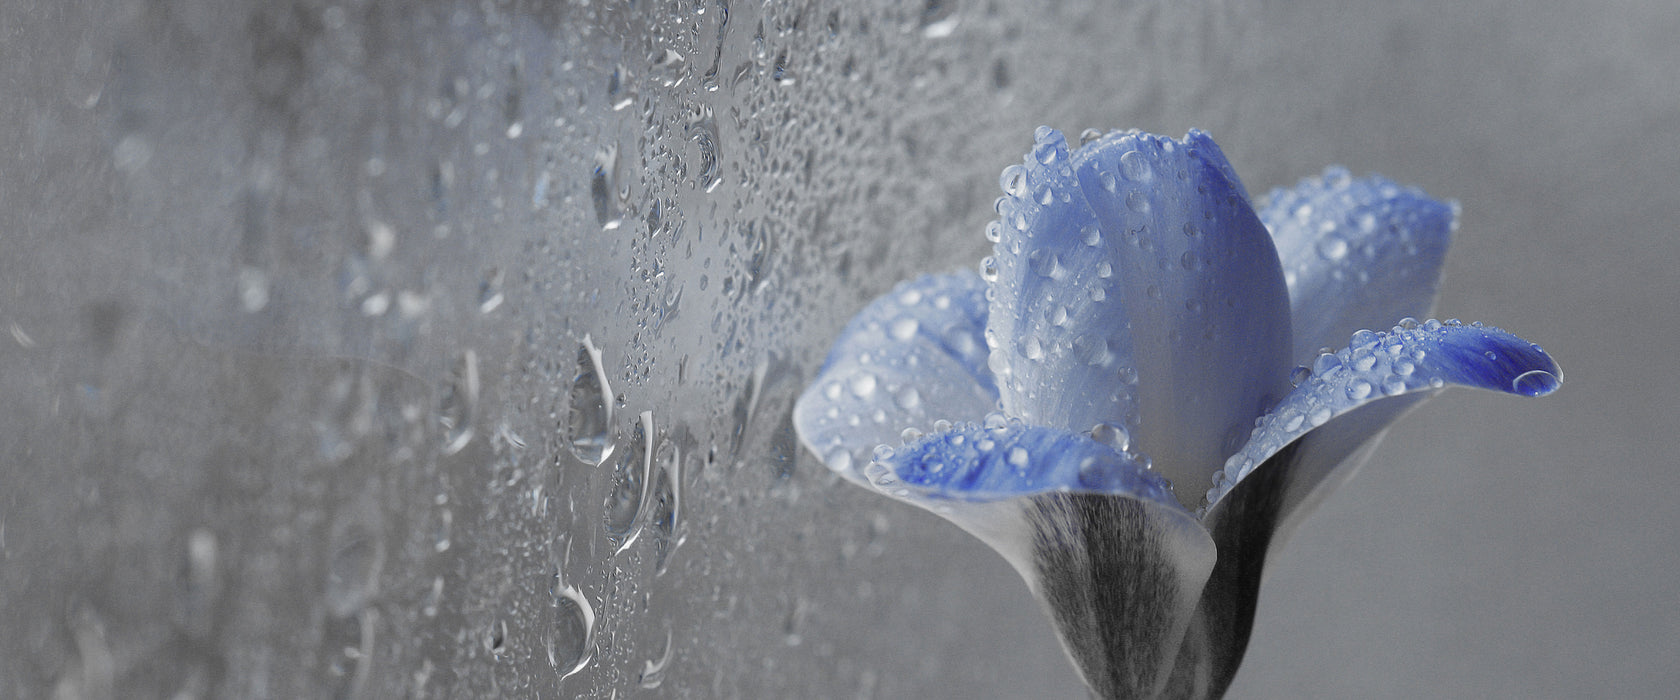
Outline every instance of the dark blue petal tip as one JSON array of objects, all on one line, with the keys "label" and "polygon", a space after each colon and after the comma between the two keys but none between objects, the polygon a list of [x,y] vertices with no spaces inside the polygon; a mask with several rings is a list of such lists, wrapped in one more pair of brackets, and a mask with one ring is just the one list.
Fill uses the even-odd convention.
[{"label": "dark blue petal tip", "polygon": [[989,501],[1055,491],[1122,495],[1166,503],[1177,503],[1166,479],[1144,467],[1139,459],[1084,436],[1058,429],[1027,424],[992,413],[983,423],[965,423],[925,436],[903,447],[878,447],[874,462],[866,473],[876,486],[900,496],[910,495],[905,488],[928,497],[958,500]]}]

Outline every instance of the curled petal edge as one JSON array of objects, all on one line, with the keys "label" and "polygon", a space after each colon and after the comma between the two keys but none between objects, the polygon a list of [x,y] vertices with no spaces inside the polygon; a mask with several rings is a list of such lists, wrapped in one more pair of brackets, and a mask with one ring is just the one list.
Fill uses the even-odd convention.
[{"label": "curled petal edge", "polygon": [[1471,386],[1524,396],[1540,396],[1560,387],[1562,370],[1540,347],[1498,328],[1431,321],[1420,325],[1407,320],[1387,333],[1356,332],[1347,349],[1319,357],[1314,373],[1260,422],[1246,448],[1231,458],[1201,518],[1217,547],[1219,558],[1205,586],[1168,686],[1174,697],[1217,697],[1230,684],[1245,651],[1266,563],[1315,505],[1357,468],[1382,432],[1399,417],[1448,385]]}]

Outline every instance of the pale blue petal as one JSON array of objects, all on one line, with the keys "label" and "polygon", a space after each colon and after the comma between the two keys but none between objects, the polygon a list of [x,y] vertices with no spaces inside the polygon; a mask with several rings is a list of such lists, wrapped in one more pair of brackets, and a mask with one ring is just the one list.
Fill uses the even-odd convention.
[{"label": "pale blue petal", "polygon": [[1203,519],[1219,552],[1175,667],[1169,694],[1217,698],[1229,684],[1242,659],[1249,638],[1265,565],[1306,513],[1353,470],[1375,438],[1395,419],[1447,385],[1464,385],[1527,396],[1541,395],[1557,389],[1562,371],[1539,347],[1496,328],[1433,323],[1397,328],[1385,333],[1357,332],[1346,350],[1318,358],[1317,371],[1261,421],[1247,446],[1230,461]]},{"label": "pale blue petal", "polygon": [[1116,237],[1104,238],[1080,188],[1066,142],[1061,132],[1041,126],[1034,147],[1021,164],[1005,168],[999,181],[1006,195],[997,201],[998,218],[986,231],[995,244],[995,253],[986,266],[988,276],[995,273],[987,331],[993,350],[991,366],[998,376],[1002,406],[1008,414],[1036,424],[1083,432],[1099,422],[1125,426],[1134,409],[1129,381],[1136,381],[1131,361],[1131,335],[1127,309],[1115,278],[1118,271],[1112,250]]},{"label": "pale blue petal", "polygon": [[1073,154],[1075,172],[1114,263],[1114,291],[1127,305],[1137,379],[1132,395],[1142,412],[1132,436],[1140,451],[1151,456],[1159,470],[1180,485],[1180,497],[1188,503],[1200,502],[1194,485],[1205,480],[1241,442],[1257,416],[1287,392],[1291,349],[1288,295],[1271,237],[1257,218],[1222,152],[1206,134],[1194,130],[1181,142],[1142,133],[1111,134]]},{"label": "pale blue petal", "polygon": [[986,425],[966,424],[881,455],[882,461],[871,465],[878,486],[893,495],[941,515],[991,545],[1015,567],[1049,611],[1065,648],[1097,697],[1155,697],[1166,682],[1216,555],[1209,533],[1172,496],[1165,481],[1120,452],[1066,431],[1003,420],[994,414]]},{"label": "pale blue petal", "polygon": [[1274,190],[1259,216],[1272,233],[1291,294],[1295,362],[1308,362],[1324,347],[1336,347],[1356,329],[1385,326],[1405,317],[1423,317],[1430,313],[1456,219],[1456,205],[1434,200],[1417,188],[1402,186],[1376,175],[1355,179],[1344,168],[1330,167],[1318,178],[1303,179],[1295,188]]},{"label": "pale blue petal", "polygon": [[850,479],[863,484],[862,468],[869,463],[871,451],[879,444],[899,444],[904,429],[931,430],[936,420],[977,420],[996,408],[998,394],[984,361],[985,285],[975,273],[967,271],[948,275],[927,275],[904,283],[867,306],[845,327],[820,372],[795,405],[793,423],[802,443],[830,467]]},{"label": "pale blue petal", "polygon": [[1402,411],[1391,408],[1367,413],[1355,410],[1394,397],[1420,398],[1447,385],[1469,386],[1525,396],[1540,396],[1555,390],[1561,382],[1561,369],[1540,347],[1495,327],[1431,321],[1423,324],[1406,324],[1385,332],[1357,331],[1343,350],[1316,358],[1311,376],[1259,421],[1245,448],[1233,455],[1215,478],[1215,487],[1207,493],[1211,517],[1221,499],[1286,446],[1293,446],[1293,463],[1264,467],[1291,471],[1284,493],[1275,495],[1286,516],[1313,497],[1336,466]]}]

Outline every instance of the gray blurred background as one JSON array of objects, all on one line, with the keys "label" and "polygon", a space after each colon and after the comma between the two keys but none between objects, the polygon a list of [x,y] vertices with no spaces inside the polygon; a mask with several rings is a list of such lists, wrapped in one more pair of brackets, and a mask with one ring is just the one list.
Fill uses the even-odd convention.
[{"label": "gray blurred background", "polygon": [[[1024,586],[991,551],[936,518],[839,483],[793,442],[788,410],[844,320],[899,279],[977,262],[1000,168],[1021,157],[1036,125],[1212,132],[1256,196],[1336,163],[1414,183],[1464,206],[1438,315],[1491,322],[1543,344],[1565,367],[1564,389],[1543,401],[1452,391],[1401,422],[1363,472],[1302,528],[1266,581],[1253,643],[1230,697],[1671,697],[1680,675],[1680,514],[1675,508],[1679,380],[1661,357],[1679,341],[1680,7],[1668,2],[1187,3],[829,2],[231,2],[33,3],[0,3],[0,697],[1080,697],[1081,688]],[[598,467],[589,457],[598,424],[614,449]]]}]

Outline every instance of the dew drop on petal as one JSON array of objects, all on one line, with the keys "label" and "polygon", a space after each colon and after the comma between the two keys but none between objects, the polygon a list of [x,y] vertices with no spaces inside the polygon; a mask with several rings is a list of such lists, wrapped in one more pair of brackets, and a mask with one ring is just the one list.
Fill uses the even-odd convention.
[{"label": "dew drop on petal", "polygon": [[1128,180],[1136,182],[1144,182],[1152,179],[1153,173],[1147,158],[1143,153],[1135,150],[1123,154],[1120,158],[1122,172]]},{"label": "dew drop on petal", "polygon": [[1111,448],[1118,452],[1126,452],[1129,447],[1130,436],[1124,427],[1108,422],[1096,423],[1090,431],[1091,438],[1097,442]]},{"label": "dew drop on petal", "polygon": [[1024,471],[1030,465],[1030,454],[1026,449],[1020,446],[1015,446],[1010,449],[1008,456],[1008,461],[1011,466]]},{"label": "dew drop on petal", "polygon": [[854,396],[866,399],[872,395],[876,389],[877,383],[876,377],[872,374],[867,372],[859,372],[851,377],[848,382],[849,389]]},{"label": "dew drop on petal", "polygon": [[893,338],[900,341],[908,341],[915,336],[919,328],[919,322],[914,318],[906,317],[895,320],[891,325],[889,330]]},{"label": "dew drop on petal", "polygon": [[1555,375],[1545,370],[1536,369],[1526,372],[1513,379],[1512,388],[1515,393],[1527,396],[1540,396],[1556,390],[1561,384],[1560,379]]}]

